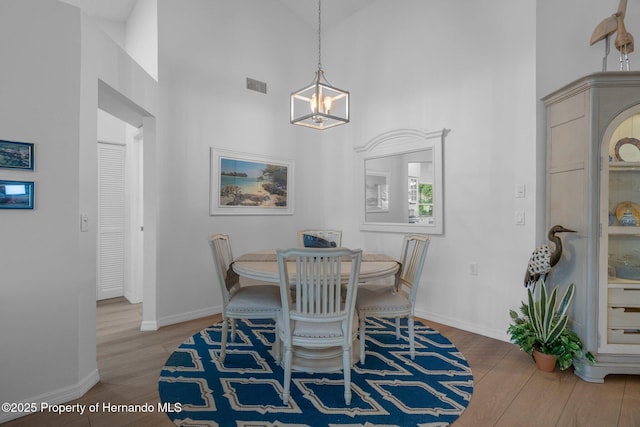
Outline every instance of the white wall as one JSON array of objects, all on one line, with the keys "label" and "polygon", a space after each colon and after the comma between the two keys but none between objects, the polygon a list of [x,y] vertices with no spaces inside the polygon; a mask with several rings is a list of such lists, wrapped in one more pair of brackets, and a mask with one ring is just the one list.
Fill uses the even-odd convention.
[{"label": "white wall", "polygon": [[[76,386],[88,373],[79,373],[79,326],[81,290],[77,263],[80,249],[78,242],[78,151],[79,133],[78,100],[80,96],[80,60],[79,56],[80,14],[72,8],[45,1],[6,0],[0,3],[0,39],[13,41],[0,44],[0,56],[12,59],[5,62],[0,77],[3,101],[0,106],[0,126],[2,139],[35,143],[35,168],[34,172],[0,170],[0,179],[35,180],[35,209],[25,211],[0,211],[0,283],[0,401],[17,402],[60,388]],[[31,10],[36,5],[37,11]]]},{"label": "white wall", "polygon": [[127,132],[126,127],[127,125],[123,121],[112,115],[99,109],[97,112],[97,141],[117,143],[122,145],[126,144]]},{"label": "white wall", "polygon": [[[238,255],[246,251],[296,245],[297,237],[294,230],[306,222],[310,195],[305,194],[304,178],[309,172],[294,165],[296,174],[294,216],[209,216],[210,147],[287,159],[296,159],[300,144],[308,142],[295,137],[298,130],[288,123],[289,92],[311,81],[316,63],[308,60],[306,74],[297,71],[296,54],[314,32],[292,17],[290,12],[274,1],[246,0],[237,2],[193,0],[177,2],[160,0],[158,4],[160,57],[159,68],[162,92],[159,163],[162,173],[159,183],[161,189],[158,286],[158,316],[160,325],[220,311],[220,290],[214,279],[214,269],[206,237],[216,232],[230,233],[234,250]],[[246,76],[268,83],[267,94],[246,90]]]},{"label": "white wall", "polygon": [[[536,239],[535,38],[534,1],[493,0],[489,2],[403,1],[380,0],[323,33],[323,67],[330,83],[352,91],[352,123],[322,132],[288,125],[288,94],[312,80],[317,60],[315,28],[305,27],[275,1],[197,1],[175,2],[159,1],[160,57],[164,150],[160,155],[162,174],[161,187],[167,190],[160,207],[159,317],[161,324],[219,309],[219,299],[205,237],[212,232],[230,232],[236,253],[294,244],[297,228],[325,226],[344,230],[343,244],[399,255],[401,235],[359,232],[355,147],[384,132],[400,128],[452,129],[445,142],[445,235],[434,237],[427,260],[418,309],[421,316],[504,339],[509,308],[517,306],[523,295],[523,273]],[[250,153],[295,158],[295,214],[291,217],[208,217],[209,166],[208,151],[211,146]],[[267,96],[244,90],[245,76],[268,82]],[[527,198],[515,200],[515,183],[526,184]],[[526,211],[527,225],[515,226],[515,210]],[[469,263],[479,263],[479,276],[469,276]]]},{"label": "white wall", "polygon": [[[535,133],[535,23],[535,3],[531,1],[492,0],[488,2],[404,1],[379,0],[348,21],[334,28],[324,44],[327,53],[323,62],[333,82],[352,91],[353,122],[338,133],[338,138],[328,137],[322,143],[339,147],[344,156],[350,156],[349,150],[388,130],[414,126],[428,130],[452,129],[444,142],[445,235],[432,237],[416,309],[421,316],[498,338],[504,338],[508,320],[508,309],[518,305],[523,295],[522,277],[535,240],[535,197],[536,190]],[[353,239],[366,249],[383,251],[397,256],[401,244],[399,236],[366,233]],[[341,175],[328,175],[325,189],[332,189],[345,182],[355,182],[354,169],[344,163]],[[356,206],[349,202],[350,194],[344,193],[340,205],[350,207],[339,213],[342,218],[357,218]],[[526,184],[527,198],[515,199],[515,183]],[[515,210],[525,210],[527,225],[515,225]],[[478,276],[469,275],[469,265],[478,262]],[[350,220],[342,226],[354,229],[358,225]],[[336,220],[338,213],[325,212]],[[352,185],[349,193],[354,194],[358,189]]]},{"label": "white wall", "polygon": [[[63,402],[81,396],[97,381],[95,325],[96,241],[95,221],[97,210],[96,185],[96,158],[98,77],[152,114],[155,110],[155,82],[103,33],[98,31],[75,7],[48,0],[6,0],[0,3],[0,37],[12,43],[0,43],[0,56],[12,59],[6,62],[0,75],[3,102],[0,111],[1,138],[35,143],[35,168],[33,172],[0,170],[0,179],[35,180],[35,209],[31,211],[0,211],[0,268],[2,272],[0,291],[0,402]],[[79,224],[80,212],[89,213],[89,232],[81,234]],[[0,423],[19,414],[1,413]]]},{"label": "white wall", "polygon": [[94,17],[88,18],[93,20],[100,30],[104,32],[119,46],[124,49],[125,47],[127,37],[126,32],[126,27],[125,23],[104,19],[99,19]]},{"label": "white wall", "polygon": [[137,1],[126,24],[126,50],[136,61],[143,68],[156,80],[158,80],[158,37],[157,0],[137,0]]},{"label": "white wall", "polygon": [[89,19],[94,23],[114,41],[117,45],[123,49],[148,73],[156,80],[158,80],[158,46],[157,42],[158,38],[157,25],[157,0],[137,0],[126,22],[115,21],[107,19],[102,19],[98,17],[90,17]]}]

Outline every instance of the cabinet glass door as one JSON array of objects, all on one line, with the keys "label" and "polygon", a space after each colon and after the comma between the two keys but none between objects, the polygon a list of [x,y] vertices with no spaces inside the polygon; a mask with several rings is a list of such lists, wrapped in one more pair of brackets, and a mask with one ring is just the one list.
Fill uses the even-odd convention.
[{"label": "cabinet glass door", "polygon": [[602,236],[601,240],[600,307],[600,352],[637,352],[640,344],[640,114],[635,114],[622,121],[614,130],[610,137],[603,145],[603,159],[601,183],[601,222]]}]

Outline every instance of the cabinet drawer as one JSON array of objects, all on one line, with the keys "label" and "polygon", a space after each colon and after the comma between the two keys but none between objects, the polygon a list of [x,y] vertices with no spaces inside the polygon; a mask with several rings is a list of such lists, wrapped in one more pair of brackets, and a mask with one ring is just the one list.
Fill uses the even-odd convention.
[{"label": "cabinet drawer", "polygon": [[608,308],[608,328],[631,328],[640,329],[640,308]]},{"label": "cabinet drawer", "polygon": [[607,335],[607,340],[609,344],[640,344],[640,330],[609,329]]},{"label": "cabinet drawer", "polygon": [[640,289],[636,288],[610,288],[608,292],[608,305],[615,307],[640,307]]}]

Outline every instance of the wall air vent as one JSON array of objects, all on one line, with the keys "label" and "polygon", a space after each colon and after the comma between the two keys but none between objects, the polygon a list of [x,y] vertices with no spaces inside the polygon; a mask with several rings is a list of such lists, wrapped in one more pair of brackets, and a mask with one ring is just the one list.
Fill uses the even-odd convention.
[{"label": "wall air vent", "polygon": [[253,79],[247,77],[246,80],[246,87],[251,90],[266,94],[267,92],[267,86],[266,82],[263,82]]}]

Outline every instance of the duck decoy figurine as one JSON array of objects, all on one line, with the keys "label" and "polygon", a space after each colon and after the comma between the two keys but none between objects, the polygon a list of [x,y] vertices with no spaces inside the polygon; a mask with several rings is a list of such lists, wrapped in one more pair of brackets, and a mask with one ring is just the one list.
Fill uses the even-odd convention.
[{"label": "duck decoy figurine", "polygon": [[547,243],[535,249],[530,258],[524,280],[524,286],[534,291],[536,283],[540,280],[544,280],[550,271],[559,261],[561,257],[563,248],[561,238],[555,234],[563,232],[576,232],[560,225],[555,225],[548,231],[548,240],[554,243],[555,247],[553,250]]},{"label": "duck decoy figurine", "polygon": [[624,13],[619,12],[615,14],[617,21],[617,32],[614,44],[620,55],[620,71],[623,71],[626,67],[626,71],[630,70],[628,54],[634,52],[634,41],[633,37],[626,29],[624,23]]},{"label": "duck decoy figurine", "polygon": [[[621,61],[626,60],[628,66],[628,53],[633,52],[633,39],[624,26],[624,19],[626,12],[627,4],[627,0],[619,0],[619,5],[616,13],[604,19],[597,25],[592,34],[590,41],[590,46],[602,40],[605,40],[605,55],[602,60],[603,66],[603,71],[607,71],[607,60],[610,50],[610,36],[618,30],[618,35],[615,42],[616,48],[620,51]],[[629,44],[629,37],[632,38]]]}]

